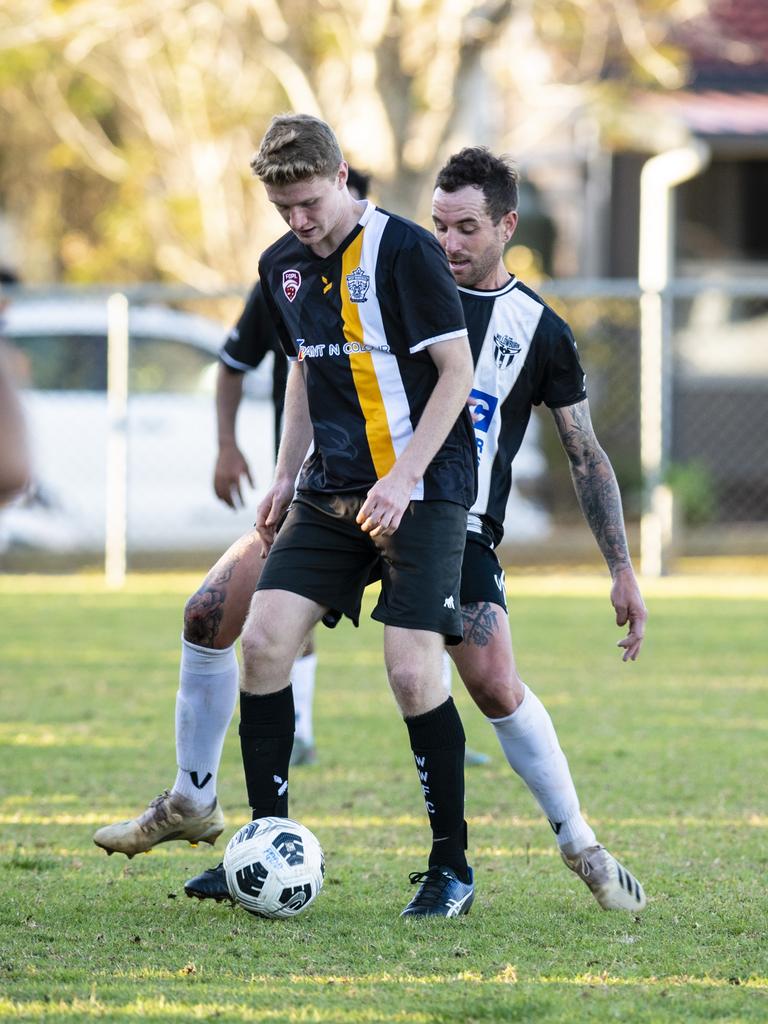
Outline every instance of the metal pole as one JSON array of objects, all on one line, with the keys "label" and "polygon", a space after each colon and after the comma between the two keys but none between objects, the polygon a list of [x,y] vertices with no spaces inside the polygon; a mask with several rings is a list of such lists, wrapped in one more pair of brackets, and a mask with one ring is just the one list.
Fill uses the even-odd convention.
[{"label": "metal pole", "polygon": [[126,577],[127,481],[128,417],[129,312],[128,298],[123,294],[117,293],[110,296],[107,303],[108,339],[108,372],[107,391],[108,413],[106,507],[105,575],[107,587],[118,589],[124,585]]},{"label": "metal pole", "polygon": [[666,572],[666,550],[671,533],[672,509],[671,495],[663,483],[669,444],[668,402],[664,397],[669,394],[668,370],[671,327],[670,297],[667,292],[674,258],[673,187],[699,174],[709,161],[709,148],[697,139],[689,144],[650,158],[643,167],[640,180],[640,230],[639,263],[641,346],[641,462],[643,475],[644,503],[641,524],[641,569],[644,575],[661,576]]}]

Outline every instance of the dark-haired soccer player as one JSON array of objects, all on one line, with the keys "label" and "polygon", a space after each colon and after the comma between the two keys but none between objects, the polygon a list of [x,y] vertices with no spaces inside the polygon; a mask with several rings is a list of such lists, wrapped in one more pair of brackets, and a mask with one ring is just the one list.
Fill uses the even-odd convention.
[{"label": "dark-haired soccer player", "polygon": [[518,183],[516,170],[506,161],[479,147],[465,149],[450,158],[437,176],[432,208],[435,233],[447,256],[462,299],[475,366],[473,391],[479,481],[477,498],[470,512],[460,591],[465,642],[449,651],[470,694],[494,727],[509,764],[523,778],[549,820],[565,863],[584,880],[604,909],[640,910],[646,904],[642,886],[598,841],[582,815],[569,768],[546,709],[518,675],[506,619],[504,575],[493,548],[502,540],[504,514],[511,484],[511,465],[522,441],[533,405],[546,404],[551,410],[569,462],[578,501],[612,575],[611,599],[619,626],[628,624],[628,633],[620,642],[624,661],[636,659],[642,643],[647,614],[632,567],[625,532],[620,494],[613,470],[593,431],[582,368],[570,328],[532,291],[507,272],[502,255],[517,226]]}]

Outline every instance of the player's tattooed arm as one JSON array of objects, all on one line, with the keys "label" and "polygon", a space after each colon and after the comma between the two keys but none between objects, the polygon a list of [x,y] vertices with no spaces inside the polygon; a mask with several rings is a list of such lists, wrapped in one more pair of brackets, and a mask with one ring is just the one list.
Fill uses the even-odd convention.
[{"label": "player's tattooed arm", "polygon": [[489,602],[462,605],[463,637],[465,644],[480,647],[486,647],[499,630],[498,614],[499,610],[498,606]]},{"label": "player's tattooed arm", "polygon": [[625,530],[620,492],[611,463],[596,438],[592,424],[587,400],[574,405],[552,410],[561,440],[570,464],[571,474],[580,507],[604,557],[612,576],[631,565]]}]

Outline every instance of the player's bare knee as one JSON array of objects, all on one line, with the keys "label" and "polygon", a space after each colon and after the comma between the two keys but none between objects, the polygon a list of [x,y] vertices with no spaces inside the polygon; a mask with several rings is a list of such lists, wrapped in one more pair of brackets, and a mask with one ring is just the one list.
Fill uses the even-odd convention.
[{"label": "player's bare knee", "polygon": [[513,713],[521,703],[524,693],[524,686],[516,671],[510,670],[509,666],[497,666],[494,670],[483,673],[469,672],[463,680],[470,695],[483,714],[490,718],[503,718]]},{"label": "player's bare knee", "polygon": [[265,628],[263,623],[258,620],[249,619],[246,624],[241,637],[241,648],[243,663],[246,673],[261,665],[273,661],[276,653],[274,639],[271,631]]},{"label": "player's bare knee", "polygon": [[401,661],[387,665],[389,682],[401,711],[405,716],[420,713],[423,708],[425,695],[427,688],[427,680],[424,673],[417,664]]}]

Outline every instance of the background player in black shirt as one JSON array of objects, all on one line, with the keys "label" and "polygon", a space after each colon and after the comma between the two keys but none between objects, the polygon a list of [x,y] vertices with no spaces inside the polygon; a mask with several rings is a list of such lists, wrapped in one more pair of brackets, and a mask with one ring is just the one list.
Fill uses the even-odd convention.
[{"label": "background player in black shirt", "polygon": [[565,863],[584,880],[604,909],[640,910],[646,903],[642,887],[597,840],[582,815],[569,768],[547,711],[517,672],[507,621],[503,572],[493,549],[502,540],[504,515],[511,484],[511,465],[523,438],[533,405],[545,403],[551,410],[570,465],[577,497],[612,576],[611,598],[618,626],[628,625],[628,633],[619,643],[624,661],[636,659],[642,643],[647,614],[633,570],[626,539],[620,494],[613,469],[592,428],[583,372],[569,326],[535,294],[508,273],[502,255],[517,225],[517,173],[511,165],[482,148],[469,148],[450,158],[437,177],[432,210],[436,235],[446,253],[462,298],[475,365],[473,392],[479,478],[478,495],[470,512],[461,588],[464,643],[449,649],[466,687],[493,726],[510,766],[523,778],[549,820]]}]

